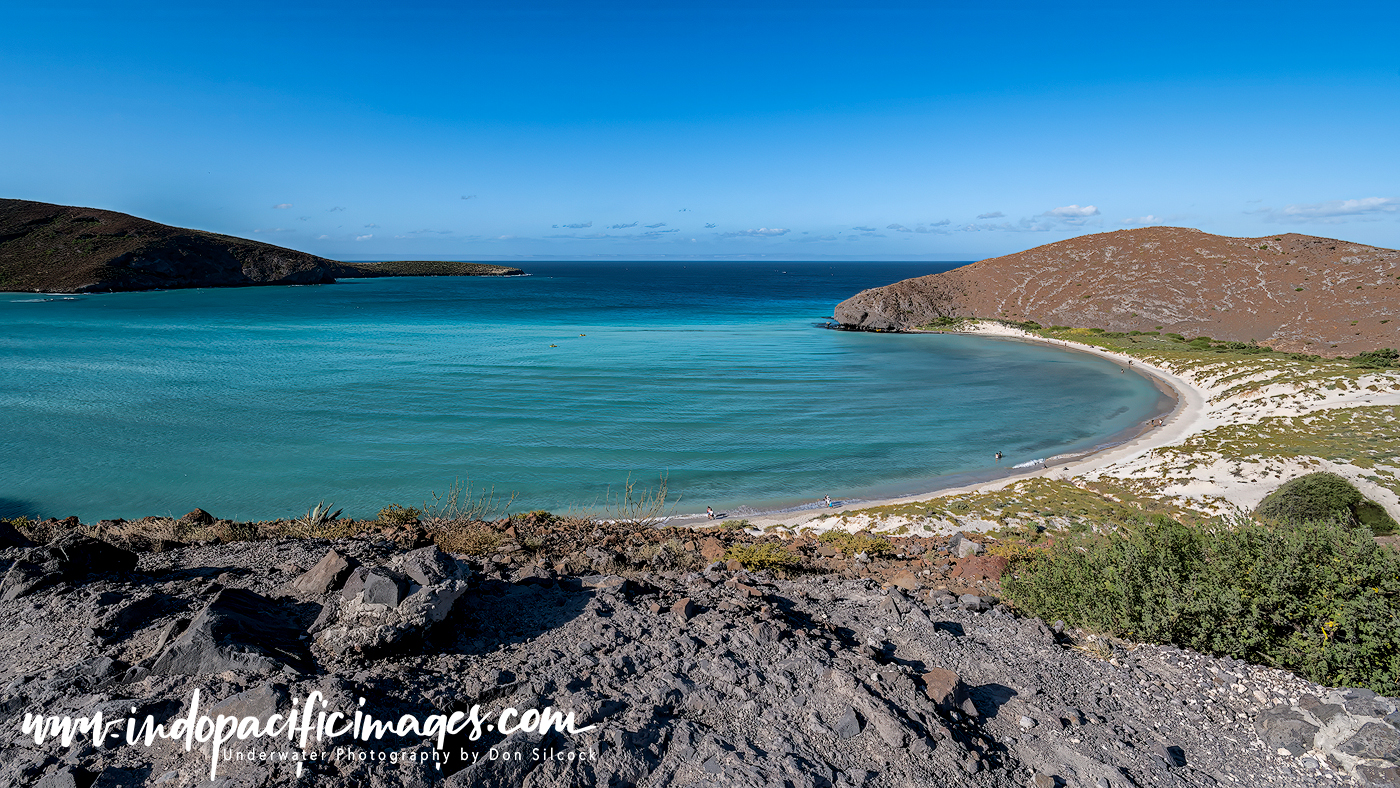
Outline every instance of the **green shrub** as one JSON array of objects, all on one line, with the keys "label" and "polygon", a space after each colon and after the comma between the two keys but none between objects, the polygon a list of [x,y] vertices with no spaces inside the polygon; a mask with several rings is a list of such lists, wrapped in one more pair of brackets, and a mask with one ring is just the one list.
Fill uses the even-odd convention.
[{"label": "green shrub", "polygon": [[419,509],[410,507],[405,508],[395,504],[391,504],[378,512],[378,522],[394,525],[404,525],[417,522],[423,513]]},{"label": "green shrub", "polygon": [[737,560],[747,569],[751,571],[766,569],[781,569],[798,564],[798,558],[778,544],[771,542],[755,544],[736,544],[729,547],[725,554],[726,560]]},{"label": "green shrub", "polygon": [[1290,480],[1268,495],[1255,510],[1255,515],[1265,520],[1297,522],[1338,519],[1347,523],[1364,525],[1374,533],[1384,535],[1392,533],[1398,526],[1382,507],[1365,498],[1359,490],[1343,477],[1329,472],[1316,472]]},{"label": "green shrub", "polygon": [[843,554],[852,555],[863,552],[872,557],[878,555],[893,553],[893,544],[886,539],[874,536],[866,532],[850,533],[844,531],[832,530],[823,533],[818,537],[818,541],[830,544],[840,550]]},{"label": "green shrub", "polygon": [[1400,352],[1390,348],[1384,348],[1379,350],[1361,353],[1352,359],[1352,366],[1357,368],[1378,369],[1400,366]]},{"label": "green shrub", "polygon": [[1369,532],[1336,521],[1265,524],[1246,520],[1197,530],[1159,516],[1150,523],[1104,537],[1063,540],[1019,565],[1017,573],[1003,581],[1004,594],[1019,607],[1043,618],[1142,641],[1173,644],[1297,672],[1308,679],[1328,686],[1364,686],[1391,696],[1400,690],[1400,554],[1376,544]]}]

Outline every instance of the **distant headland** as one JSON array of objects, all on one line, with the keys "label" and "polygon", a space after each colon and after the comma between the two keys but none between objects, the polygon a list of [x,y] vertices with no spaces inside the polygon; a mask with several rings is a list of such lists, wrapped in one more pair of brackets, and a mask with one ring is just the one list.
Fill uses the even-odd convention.
[{"label": "distant headland", "polygon": [[1400,251],[1291,233],[1253,238],[1223,237],[1188,228],[1154,227],[1087,235],[862,292],[838,304],[833,316],[846,327],[873,330],[910,330],[961,317],[1125,331],[1157,331],[1272,346],[1279,350],[1333,357],[1400,345]]},{"label": "distant headland", "polygon": [[520,275],[521,269],[484,264],[451,262],[403,262],[368,264],[348,264],[260,242],[196,230],[168,226],[118,212],[13,199],[0,199],[0,291],[76,293],[267,285],[324,284],[343,278],[394,276],[445,276]]}]

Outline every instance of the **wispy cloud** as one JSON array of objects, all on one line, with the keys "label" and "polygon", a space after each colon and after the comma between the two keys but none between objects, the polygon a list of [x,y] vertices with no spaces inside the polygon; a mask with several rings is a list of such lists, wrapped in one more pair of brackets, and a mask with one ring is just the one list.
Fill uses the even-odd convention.
[{"label": "wispy cloud", "polygon": [[1336,200],[1312,204],[1292,204],[1280,209],[1265,208],[1256,212],[1264,214],[1267,221],[1300,224],[1308,223],[1327,224],[1341,224],[1350,221],[1376,221],[1387,215],[1400,213],[1400,198],[1369,197],[1358,199]]},{"label": "wispy cloud", "polygon": [[862,232],[875,232],[876,228],[872,227],[864,226],[857,226],[852,228],[852,230]]},{"label": "wispy cloud", "polygon": [[255,233],[279,233],[296,232],[296,229],[288,228],[274,227],[276,228],[263,228],[254,230]]},{"label": "wispy cloud", "polygon": [[561,228],[568,229],[583,229],[592,227],[592,221],[587,221],[589,222],[558,225],[552,225],[552,228],[557,229]]},{"label": "wispy cloud", "polygon": [[289,203],[285,203],[281,204],[273,205],[273,209],[289,209],[294,206]]},{"label": "wispy cloud", "polygon": [[958,227],[957,230],[964,232],[1047,232],[1057,228],[1054,223],[1043,221],[1039,222],[1024,218],[1015,223],[1008,222],[996,223],[972,223]]},{"label": "wispy cloud", "polygon": [[325,240],[330,238],[330,236],[325,234],[323,234],[316,237],[316,240]]},{"label": "wispy cloud", "polygon": [[1147,226],[1164,224],[1166,220],[1160,217],[1151,214],[1143,216],[1124,219],[1121,223],[1126,226]]},{"label": "wispy cloud", "polygon": [[1092,217],[1100,216],[1100,210],[1094,205],[1081,206],[1076,204],[1051,209],[1040,215],[1070,226],[1083,226],[1090,223]]},{"label": "wispy cloud", "polygon": [[909,233],[914,231],[912,229],[896,223],[888,224],[885,229],[894,230],[898,232],[902,232]]},{"label": "wispy cloud", "polygon": [[641,238],[649,238],[658,237],[668,233],[674,233],[679,232],[679,228],[670,228],[672,229],[660,230],[654,230],[638,234],[634,237]]},{"label": "wispy cloud", "polygon": [[1005,215],[1001,210],[988,213],[980,214],[976,217],[978,220],[982,220],[999,218],[1003,218]]},{"label": "wispy cloud", "polygon": [[297,218],[299,219],[297,220],[303,221],[307,221],[311,218],[306,216],[302,216]]},{"label": "wispy cloud", "polygon": [[379,227],[379,225],[375,224],[367,224],[362,226],[365,228],[373,229]]},{"label": "wispy cloud", "polygon": [[649,229],[653,229],[665,227],[667,223],[662,222],[654,224],[644,226]]},{"label": "wispy cloud", "polygon": [[347,210],[345,207],[337,206],[329,209],[328,212],[339,212]]},{"label": "wispy cloud", "polygon": [[617,224],[608,226],[607,229],[611,229],[616,230],[626,229],[636,227],[640,224],[635,221],[630,223],[624,224]]},{"label": "wispy cloud", "polygon": [[420,230],[409,231],[404,234],[393,236],[397,239],[402,239],[413,238],[431,234],[442,235],[453,234],[453,231],[449,230],[420,229]]},{"label": "wispy cloud", "polygon": [[717,223],[707,223],[703,226],[707,229],[712,229],[717,227]]},{"label": "wispy cloud", "polygon": [[718,236],[723,238],[738,237],[767,237],[780,236],[788,233],[791,230],[779,228],[757,228],[720,234]]},{"label": "wispy cloud", "polygon": [[474,195],[464,195],[459,198],[462,200],[471,200],[476,198],[478,196],[473,194]]},{"label": "wispy cloud", "polygon": [[368,240],[374,238],[373,234],[355,235],[354,241],[360,242]]}]

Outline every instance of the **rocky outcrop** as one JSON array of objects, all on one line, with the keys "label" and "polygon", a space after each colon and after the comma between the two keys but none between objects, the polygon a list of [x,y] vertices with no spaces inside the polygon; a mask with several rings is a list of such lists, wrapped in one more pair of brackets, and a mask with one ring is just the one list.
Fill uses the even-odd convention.
[{"label": "rocky outcrop", "polygon": [[50,585],[65,582],[77,582],[90,575],[114,573],[119,574],[131,571],[137,565],[137,556],[133,552],[78,533],[69,533],[49,544],[32,548],[11,564],[0,583],[0,601],[10,601]]},{"label": "rocky outcrop", "polygon": [[19,200],[0,200],[0,289],[62,293],[125,291],[184,288],[333,283],[335,261],[264,243],[201,231],[172,227],[116,212]]},{"label": "rocky outcrop", "polygon": [[[203,544],[141,554],[133,572],[114,575],[81,571],[0,605],[0,727],[18,733],[25,714],[91,715],[167,724],[190,713],[195,689],[203,715],[271,719],[299,701],[348,724],[361,713],[389,721],[482,709],[491,724],[503,708],[572,711],[582,731],[572,735],[528,730],[450,736],[441,749],[413,733],[336,742],[343,754],[299,760],[284,741],[229,739],[224,752],[249,755],[220,767],[221,785],[311,784],[333,788],[451,785],[540,786],[613,785],[840,786],[1243,786],[1386,785],[1393,772],[1397,699],[1318,686],[1284,672],[1172,648],[1099,639],[1014,615],[993,594],[950,583],[948,569],[998,556],[957,555],[944,540],[897,536],[894,556],[812,556],[812,570],[784,577],[698,556],[740,536],[719,530],[677,546],[698,563],[651,565],[659,554],[645,548],[657,529],[598,527],[569,542],[574,555],[544,570],[524,549],[473,557],[400,547],[387,538]],[[44,742],[17,733],[0,741],[0,785],[209,785],[210,745],[142,745]],[[610,574],[592,574],[589,539],[608,543]]]},{"label": "rocky outcrop", "polygon": [[908,330],[946,318],[998,319],[1122,331],[1159,331],[1268,345],[1284,351],[1336,356],[1400,346],[1400,324],[1394,306],[1400,299],[1400,252],[1337,240],[1293,234],[1235,239],[1186,228],[1156,227],[1087,235],[862,292],[838,304],[833,317],[847,327],[871,330]]}]

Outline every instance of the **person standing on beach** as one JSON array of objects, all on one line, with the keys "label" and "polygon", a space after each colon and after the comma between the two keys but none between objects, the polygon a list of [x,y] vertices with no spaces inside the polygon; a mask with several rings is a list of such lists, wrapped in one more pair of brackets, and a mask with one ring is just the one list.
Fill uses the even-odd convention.
[{"label": "person standing on beach", "polygon": [[825,495],[823,503],[825,508],[832,508],[832,503],[829,495]]},{"label": "person standing on beach", "polygon": [[707,506],[707,520],[714,520],[714,512],[712,508]]}]

